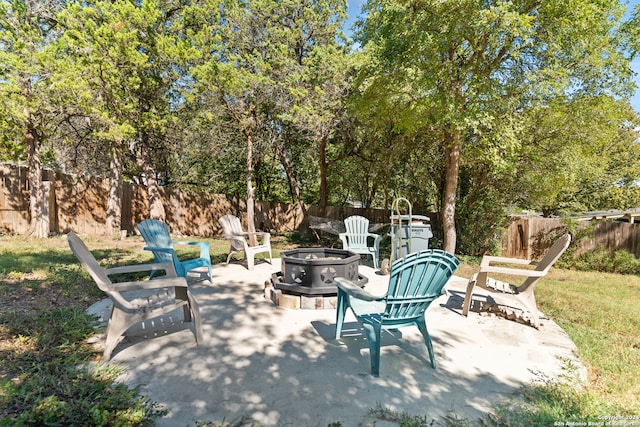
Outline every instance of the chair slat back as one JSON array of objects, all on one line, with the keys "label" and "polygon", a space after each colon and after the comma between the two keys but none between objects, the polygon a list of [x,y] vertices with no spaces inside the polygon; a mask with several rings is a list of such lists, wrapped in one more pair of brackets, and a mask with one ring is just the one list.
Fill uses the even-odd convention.
[{"label": "chair slat back", "polygon": [[[137,225],[138,230],[146,242],[147,246],[152,247],[170,248],[173,247],[168,225],[161,221],[156,219],[148,219],[141,222]],[[167,262],[174,262],[170,253],[154,251],[153,253],[156,262],[166,263]]]},{"label": "chair slat back", "polygon": [[172,247],[172,242],[169,230],[168,225],[161,221],[156,219],[148,219],[139,223],[137,227],[148,246],[167,247]]},{"label": "chair slat back", "polygon": [[222,226],[224,234],[229,235],[241,236],[243,232],[241,225],[240,219],[233,215],[228,214],[221,217],[218,221],[221,226]]},{"label": "chair slat back", "polygon": [[451,254],[440,250],[426,250],[417,253],[413,253],[397,260],[392,265],[388,293],[386,299],[387,304],[383,318],[387,320],[408,320],[422,316],[432,301],[439,297],[443,288],[449,279],[453,275],[459,264],[458,259]]},{"label": "chair slat back", "polygon": [[[234,251],[241,251],[245,250],[245,245],[248,245],[248,242],[244,239],[241,223],[239,218],[233,215],[228,214],[221,217],[218,221],[223,229],[223,233],[229,238],[230,245]],[[237,236],[237,239],[230,238],[230,236]]]},{"label": "chair slat back", "polygon": [[367,239],[369,224],[369,220],[361,216],[355,215],[346,218],[344,221],[346,232],[348,234],[349,244],[350,247],[359,248],[367,248]]},{"label": "chair slat back", "polygon": [[92,277],[101,290],[105,292],[110,292],[112,283],[93,255],[88,249],[84,242],[75,234],[70,231],[67,235],[68,242],[71,250]]}]

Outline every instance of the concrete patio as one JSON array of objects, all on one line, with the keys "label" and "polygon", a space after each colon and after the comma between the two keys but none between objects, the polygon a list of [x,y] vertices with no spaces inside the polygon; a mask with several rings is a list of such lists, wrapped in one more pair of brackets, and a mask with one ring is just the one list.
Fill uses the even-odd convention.
[{"label": "concrete patio", "polygon": [[[194,426],[198,421],[216,423],[246,421],[245,425],[274,426],[324,426],[339,422],[343,427],[395,425],[374,418],[367,412],[379,405],[395,411],[432,418],[455,414],[473,421],[490,411],[494,404],[514,395],[521,386],[566,375],[566,365],[577,366],[580,376],[586,372],[575,354],[573,341],[551,320],[544,320],[541,330],[501,318],[470,312],[468,319],[460,314],[467,279],[454,276],[446,286],[446,293],[432,304],[427,313],[427,324],[433,340],[437,369],[431,369],[426,348],[417,328],[407,328],[383,334],[380,378],[371,377],[367,341],[354,317],[349,312],[342,339],[334,340],[335,310],[307,310],[278,307],[264,296],[265,282],[280,269],[280,259],[274,259],[273,265],[260,261],[252,272],[239,263],[214,265],[214,283],[193,277],[191,288],[200,305],[205,342],[198,347],[190,330],[171,324],[175,316],[168,316],[164,325],[145,325],[147,333],[155,331],[156,337],[147,340],[137,336],[142,330],[135,331],[116,348],[111,362],[128,368],[122,380],[131,385],[143,384],[142,393],[167,408],[169,414],[157,422],[157,426]],[[362,264],[358,271],[370,279],[365,289],[382,295],[389,278]],[[109,300],[102,300],[88,311],[108,318]]]}]

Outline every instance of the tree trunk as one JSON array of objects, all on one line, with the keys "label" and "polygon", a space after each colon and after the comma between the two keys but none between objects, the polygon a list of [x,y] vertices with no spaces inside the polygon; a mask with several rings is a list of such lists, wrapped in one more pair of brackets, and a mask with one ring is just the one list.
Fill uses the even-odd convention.
[{"label": "tree trunk", "polygon": [[326,157],[326,149],[327,141],[326,137],[321,137],[319,145],[319,156],[320,178],[320,195],[319,208],[321,216],[325,216],[328,203],[328,188],[327,179],[328,169],[328,165]]},{"label": "tree trunk", "polygon": [[452,132],[445,132],[445,152],[446,168],[445,185],[443,197],[442,216],[442,222],[444,234],[444,250],[451,253],[455,253],[457,236],[456,235],[455,215],[457,188],[459,176],[460,156],[460,135],[459,131],[455,130]]},{"label": "tree trunk", "polygon": [[291,190],[296,201],[300,207],[302,211],[305,218],[308,218],[308,211],[306,205],[302,199],[300,189],[294,176],[292,168],[290,164],[286,158],[284,151],[280,146],[276,144],[275,147],[276,152],[279,158],[280,162],[284,169],[288,179]]},{"label": "tree trunk", "polygon": [[152,163],[150,148],[148,144],[144,141],[141,142],[142,156],[142,165],[145,177],[147,189],[147,195],[149,203],[149,217],[155,219],[166,222],[166,212],[163,205],[155,170]]},{"label": "tree trunk", "polygon": [[33,236],[44,238],[49,236],[49,216],[44,214],[47,212],[43,207],[45,202],[44,197],[40,152],[40,142],[28,107],[24,107],[24,112],[27,124],[25,137],[28,148],[28,180],[30,189],[29,206],[30,217],[29,234]]},{"label": "tree trunk", "polygon": [[[254,198],[254,190],[252,182],[253,176],[253,146],[252,135],[248,132],[246,133],[247,139],[247,177],[246,175],[247,193],[246,201],[247,209],[247,231],[251,233],[256,232],[255,225]],[[251,245],[257,245],[257,240],[255,235],[250,235],[249,240]]]},{"label": "tree trunk", "polygon": [[123,183],[122,172],[123,166],[120,151],[120,147],[114,145],[111,150],[109,181],[109,196],[107,201],[106,224],[106,233],[113,238],[120,238],[121,220],[121,212],[123,192]]}]

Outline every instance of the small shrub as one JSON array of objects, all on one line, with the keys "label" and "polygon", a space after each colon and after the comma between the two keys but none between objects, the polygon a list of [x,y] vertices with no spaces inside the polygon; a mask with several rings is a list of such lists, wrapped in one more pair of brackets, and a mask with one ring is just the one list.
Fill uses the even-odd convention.
[{"label": "small shrub", "polygon": [[569,256],[565,256],[560,259],[557,265],[562,268],[573,269],[583,271],[595,271],[608,273],[627,274],[640,274],[640,261],[631,253],[625,250],[621,250],[617,251],[613,254],[606,252],[601,248],[597,248],[596,250],[582,254],[575,258]]}]

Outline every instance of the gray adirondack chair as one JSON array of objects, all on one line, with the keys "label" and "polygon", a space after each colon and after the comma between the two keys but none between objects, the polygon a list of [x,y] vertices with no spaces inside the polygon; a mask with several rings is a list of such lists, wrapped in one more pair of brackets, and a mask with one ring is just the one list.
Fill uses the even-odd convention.
[{"label": "gray adirondack chair", "polygon": [[[230,241],[230,248],[226,263],[228,264],[234,254],[244,252],[248,270],[253,270],[255,263],[255,255],[259,253],[268,253],[269,257],[269,261],[272,265],[272,253],[270,243],[270,233],[266,232],[244,232],[242,229],[240,219],[233,215],[225,215],[218,219],[218,222],[223,229],[224,238]],[[250,245],[247,239],[252,235],[259,239],[258,245]]]},{"label": "gray adirondack chair", "polygon": [[455,256],[444,251],[432,249],[410,254],[393,262],[391,266],[388,291],[385,296],[376,296],[362,289],[350,280],[337,277],[334,281],[338,288],[338,296],[336,326],[336,339],[340,338],[347,308],[350,308],[365,330],[370,350],[371,373],[375,376],[379,376],[380,364],[380,341],[381,331],[385,329],[395,329],[410,326],[417,326],[423,336],[429,354],[431,365],[435,369],[436,365],[431,341],[425,319],[425,313],[432,302],[441,295],[444,286],[457,269],[459,262]]},{"label": "gray adirondack chair", "polygon": [[[123,338],[126,331],[133,326],[142,322],[162,316],[182,307],[184,322],[191,323],[197,344],[202,342],[201,322],[198,304],[190,292],[185,278],[177,276],[172,263],[161,263],[143,264],[103,269],[80,238],[70,231],[67,236],[69,247],[92,277],[100,289],[107,294],[113,304],[108,323],[106,335],[106,345],[103,355],[104,361],[109,361],[113,351]],[[128,273],[155,271],[165,270],[166,275],[152,280],[134,281],[115,283],[109,278],[110,275]],[[141,297],[139,292],[129,291],[147,291]]]},{"label": "gray adirondack chair", "polygon": [[339,234],[344,249],[359,254],[372,257],[374,268],[378,268],[379,252],[379,247],[381,236],[377,234],[369,232],[369,219],[358,215],[356,215],[345,218],[344,223],[346,231]]},{"label": "gray adirondack chair", "polygon": [[[138,230],[146,242],[144,249],[152,252],[156,262],[161,263],[171,262],[179,276],[186,278],[188,277],[188,272],[196,268],[206,266],[208,269],[208,279],[212,282],[212,269],[209,250],[211,245],[207,242],[192,241],[194,242],[172,241],[169,230],[168,225],[163,222],[156,219],[148,219],[140,222],[137,226]],[[186,259],[180,260],[175,250],[177,245],[198,246],[200,249],[199,257],[190,259]]]},{"label": "gray adirondack chair", "polygon": [[[498,294],[506,301],[510,300],[520,303],[525,312],[529,313],[532,326],[539,330],[540,324],[540,315],[535,299],[534,290],[538,281],[547,274],[553,265],[568,248],[571,241],[571,235],[567,233],[558,239],[539,262],[524,259],[492,256],[483,256],[478,273],[474,274],[468,283],[464,300],[462,314],[467,317],[473,296],[473,291],[476,286],[481,288],[492,294]],[[510,283],[489,278],[488,273],[497,273],[512,276],[524,277],[525,279],[522,284],[518,286]],[[535,266],[535,269],[514,268],[513,265],[526,266]]]}]

